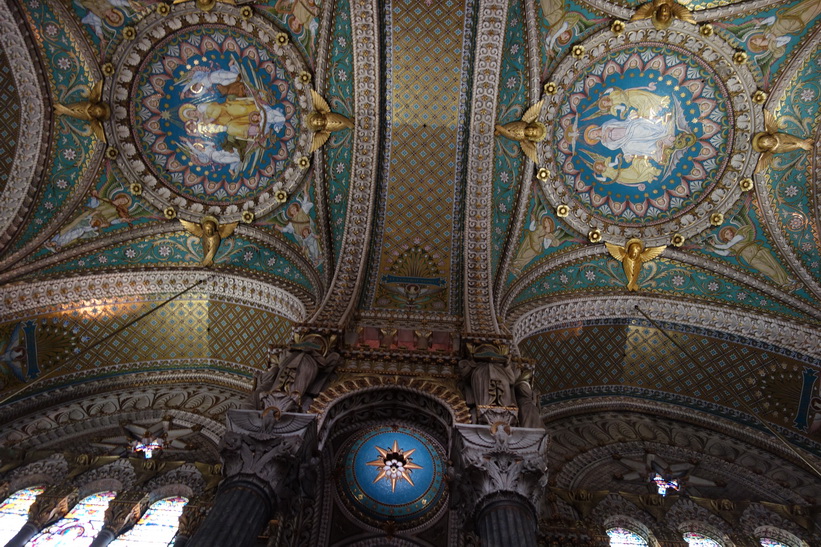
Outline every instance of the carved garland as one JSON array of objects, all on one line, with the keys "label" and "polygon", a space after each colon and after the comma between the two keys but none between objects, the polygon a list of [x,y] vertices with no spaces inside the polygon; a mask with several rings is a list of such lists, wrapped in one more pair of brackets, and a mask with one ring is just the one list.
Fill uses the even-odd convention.
[{"label": "carved garland", "polygon": [[491,167],[494,147],[494,127],[503,42],[508,4],[507,0],[483,0],[479,2],[473,89],[473,104],[470,123],[470,140],[467,170],[465,244],[465,315],[466,331],[473,333],[494,334],[499,332],[493,302],[493,291],[491,275],[491,219],[493,172]]},{"label": "carved garland", "polygon": [[350,182],[349,199],[340,257],[331,285],[319,310],[312,318],[312,323],[344,325],[352,313],[358,299],[367,264],[367,246],[370,239],[377,175],[379,116],[379,68],[377,3],[373,0],[352,0],[351,5],[354,57],[355,126],[354,131],[354,164]]}]

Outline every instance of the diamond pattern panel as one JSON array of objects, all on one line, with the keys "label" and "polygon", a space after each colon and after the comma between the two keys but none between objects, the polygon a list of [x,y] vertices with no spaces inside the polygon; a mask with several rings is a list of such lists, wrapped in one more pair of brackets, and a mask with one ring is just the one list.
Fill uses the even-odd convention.
[{"label": "diamond pattern panel", "polygon": [[[84,353],[84,348],[88,348],[162,302],[162,295],[155,300],[143,301],[123,300],[96,304],[78,303],[75,307],[34,317],[33,321],[42,323],[43,327],[38,327],[38,345],[47,342],[45,324],[67,335],[53,337],[52,343],[76,344],[80,356],[66,367],[64,374],[114,365],[123,365],[114,373],[121,373],[148,363],[152,366],[174,367],[174,361],[195,362],[208,359],[216,359],[245,366],[265,367],[268,345],[287,343],[293,322],[266,311],[226,302],[214,301],[202,296],[175,300],[126,328],[90,351]],[[42,348],[38,348],[38,356],[55,355],[46,362],[39,363],[41,373],[49,372],[66,359],[66,348],[54,347],[47,352]],[[16,383],[16,379],[0,370],[0,385],[10,387]],[[12,325],[4,325],[0,330],[11,332]]]},{"label": "diamond pattern panel", "polygon": [[[419,2],[415,0],[399,0],[392,3],[393,45],[390,60],[392,64],[392,124],[391,149],[385,210],[386,216],[379,270],[380,274],[386,274],[400,253],[415,245],[442,256],[439,271],[443,278],[450,279],[450,258],[453,223],[454,181],[456,173],[457,130],[460,99],[464,5],[454,0]],[[445,290],[432,297],[428,303],[429,308],[444,311],[449,292]],[[380,301],[380,306],[391,307],[402,302],[392,301],[391,305]]]},{"label": "diamond pattern panel", "polygon": [[5,188],[13,162],[20,129],[20,113],[19,96],[15,84],[12,72],[5,53],[0,50],[0,194]]},{"label": "diamond pattern panel", "polygon": [[[789,368],[799,370],[800,364],[790,358],[757,348],[701,334],[671,331],[666,331],[686,353],[656,328],[638,324],[599,324],[561,329],[536,335],[521,342],[520,347],[525,356],[535,359],[537,363],[536,384],[541,393],[546,394],[572,389],[605,386],[632,386],[650,390],[700,399],[710,404],[745,410],[733,392],[733,387],[756,412],[764,412],[768,405],[765,398],[767,391],[759,388],[766,375],[789,364]],[[799,401],[797,396],[791,401],[792,417],[797,410]]]}]

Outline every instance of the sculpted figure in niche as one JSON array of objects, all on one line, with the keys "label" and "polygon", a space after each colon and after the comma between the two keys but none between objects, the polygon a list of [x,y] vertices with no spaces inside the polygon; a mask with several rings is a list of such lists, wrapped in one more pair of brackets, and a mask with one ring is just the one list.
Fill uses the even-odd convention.
[{"label": "sculpted figure in niche", "polygon": [[515,371],[509,362],[481,361],[477,362],[469,359],[464,359],[459,362],[459,367],[465,389],[468,405],[510,407],[516,404],[513,392],[513,385],[516,378]]},{"label": "sculpted figure in niche", "polygon": [[264,410],[272,408],[282,412],[299,412],[302,408],[305,397],[316,395],[333,370],[341,361],[341,356],[335,352],[324,356],[315,351],[291,350],[286,351],[280,348],[273,351],[269,369],[257,375],[253,398],[257,409]]},{"label": "sculpted figure in niche", "polygon": [[519,411],[519,427],[530,428],[539,428],[543,427],[538,404],[538,399],[532,388],[532,372],[528,370],[524,370],[517,379],[514,386],[516,401]]}]

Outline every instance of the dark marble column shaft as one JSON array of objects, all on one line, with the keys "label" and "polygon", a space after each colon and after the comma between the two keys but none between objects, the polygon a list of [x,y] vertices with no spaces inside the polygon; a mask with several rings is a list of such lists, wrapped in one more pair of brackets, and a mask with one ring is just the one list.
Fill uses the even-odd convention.
[{"label": "dark marble column shaft", "polygon": [[40,531],[37,526],[29,522],[25,524],[19,532],[10,540],[6,543],[5,547],[24,547],[26,543]]},{"label": "dark marble column shaft", "polygon": [[113,531],[106,528],[103,528],[97,535],[92,542],[89,547],[106,547],[116,538],[116,534]]},{"label": "dark marble column shaft", "polygon": [[515,495],[495,496],[486,501],[476,513],[476,530],[481,542],[482,547],[537,547],[536,533],[537,525],[536,519],[532,509],[525,500]]},{"label": "dark marble column shaft", "polygon": [[269,489],[261,486],[256,482],[239,477],[227,479],[219,489],[212,507],[199,530],[184,544],[188,547],[253,547],[256,543],[257,538],[271,518],[275,508],[274,498]]}]

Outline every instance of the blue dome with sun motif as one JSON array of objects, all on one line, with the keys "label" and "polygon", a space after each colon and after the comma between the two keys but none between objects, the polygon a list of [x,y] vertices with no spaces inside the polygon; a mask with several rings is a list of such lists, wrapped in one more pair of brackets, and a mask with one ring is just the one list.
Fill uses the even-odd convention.
[{"label": "blue dome with sun motif", "polygon": [[363,432],[350,443],[342,455],[343,475],[340,485],[340,493],[347,506],[356,514],[371,522],[393,521],[404,528],[415,525],[437,513],[436,509],[441,505],[445,492],[443,456],[437,443],[421,432],[404,427],[380,427]]}]

